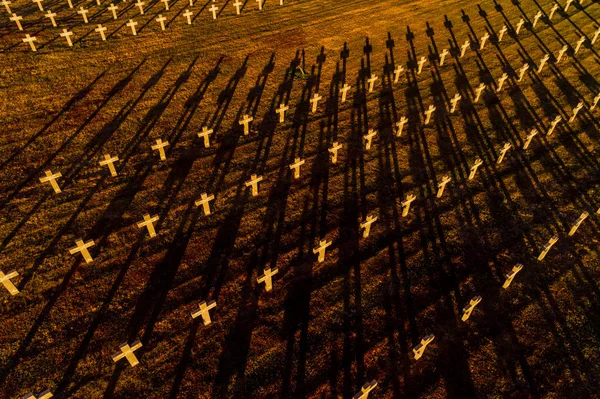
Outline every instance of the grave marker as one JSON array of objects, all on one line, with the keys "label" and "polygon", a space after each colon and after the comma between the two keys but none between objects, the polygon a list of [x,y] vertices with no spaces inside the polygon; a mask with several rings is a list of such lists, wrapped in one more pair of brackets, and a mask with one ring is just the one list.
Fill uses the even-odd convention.
[{"label": "grave marker", "polygon": [[81,253],[86,263],[90,263],[94,260],[93,259],[87,249],[95,245],[95,243],[93,240],[88,240],[88,241],[84,243],[82,239],[77,239],[75,242],[75,247],[69,249],[69,253],[72,254],[79,252]]},{"label": "grave marker", "polygon": [[590,214],[586,211],[584,211],[578,218],[575,222],[573,226],[571,228],[568,234],[568,236],[573,236],[581,224],[589,215]]},{"label": "grave marker", "polygon": [[20,274],[15,270],[13,270],[5,274],[0,269],[0,283],[8,290],[11,295],[15,295],[19,293],[19,291],[16,287],[11,281],[11,279],[16,277]]},{"label": "grave marker", "polygon": [[236,15],[240,15],[240,7],[244,4],[239,1],[240,0],[235,0],[237,1],[233,3],[233,5],[236,9]]},{"label": "grave marker", "polygon": [[62,177],[62,174],[59,172],[54,174],[50,171],[52,170],[49,170],[45,171],[45,175],[46,176],[39,179],[41,183],[49,182],[54,190],[55,193],[59,193],[62,191],[61,190],[55,179]]},{"label": "grave marker", "polygon": [[572,123],[575,119],[580,110],[583,108],[584,104],[583,102],[579,102],[577,106],[573,109],[573,113],[570,119],[569,118],[569,123]]},{"label": "grave marker", "polygon": [[322,96],[315,92],[310,100],[310,102],[312,105],[312,113],[316,113],[318,105],[319,100],[322,99]]},{"label": "grave marker", "polygon": [[502,286],[504,289],[508,288],[516,275],[519,272],[523,269],[523,265],[521,264],[516,264],[512,269],[506,276],[506,280]]},{"label": "grave marker", "polygon": [[521,68],[519,69],[519,73],[518,82],[521,82],[526,72],[529,68],[529,63],[525,62]]},{"label": "grave marker", "polygon": [[403,71],[404,73],[404,68],[402,65],[398,64],[395,68],[393,72],[394,72],[394,83],[396,83],[399,81],[400,75]]},{"label": "grave marker", "polygon": [[365,222],[360,223],[360,227],[364,229],[363,232],[363,238],[367,238],[369,236],[372,223],[373,223],[379,219],[370,215],[368,215],[365,221]]},{"label": "grave marker", "polygon": [[262,11],[263,0],[256,0],[257,4],[258,2],[258,7],[259,11]]},{"label": "grave marker", "polygon": [[365,136],[364,134],[365,145],[365,149],[368,150],[371,148],[372,140],[373,138],[377,133],[378,132],[372,129],[369,129],[368,133]]},{"label": "grave marker", "polygon": [[168,11],[169,9],[169,0],[159,0],[164,3],[165,7],[165,10]]},{"label": "grave marker", "polygon": [[440,57],[439,65],[440,67],[443,66],[446,57],[449,53],[450,52],[446,49],[445,49],[440,53],[439,57]]},{"label": "grave marker", "polygon": [[420,74],[422,71],[423,66],[426,62],[427,61],[426,57],[422,56],[418,63],[418,72],[416,73]]},{"label": "grave marker", "polygon": [[438,191],[436,195],[437,198],[441,198],[445,189],[445,187],[451,180],[450,176],[446,175],[444,175],[441,182],[438,185]]},{"label": "grave marker", "polygon": [[251,192],[252,196],[257,196],[258,194],[258,184],[263,180],[263,176],[257,176],[256,174],[252,174],[250,180],[245,182],[246,187],[251,187]]},{"label": "grave marker", "polygon": [[[99,32],[101,37],[102,41],[106,41],[106,37],[104,32],[108,29],[100,24],[98,24],[96,29],[94,30],[97,32]],[[109,167],[110,169],[110,166]]]},{"label": "grave marker", "polygon": [[186,9],[186,12],[182,14],[184,18],[186,18],[188,26],[192,24],[192,19],[190,18],[194,15],[193,14],[189,9]]},{"label": "grave marker", "polygon": [[501,91],[504,83],[507,79],[508,77],[507,73],[504,73],[498,80],[498,86],[496,90],[497,93]]},{"label": "grave marker", "polygon": [[480,41],[480,45],[479,50],[483,50],[486,43],[489,38],[489,33],[487,32],[481,37]]},{"label": "grave marker", "polygon": [[[397,123],[396,121],[396,126],[397,128],[396,133],[396,137],[400,137],[402,134],[404,126],[408,121],[408,119],[404,116],[403,115]],[[600,98],[600,94],[598,97]]]},{"label": "grave marker", "polygon": [[106,9],[110,10],[113,16],[113,19],[116,20],[118,19],[118,16],[116,11],[120,8],[119,7],[114,5],[112,2],[109,7]]},{"label": "grave marker", "polygon": [[338,150],[342,148],[342,147],[341,143],[340,145],[337,141],[332,143],[332,147],[328,149],[328,153],[329,151],[331,154],[331,160],[332,164],[337,164]]},{"label": "grave marker", "polygon": [[279,115],[279,122],[282,123],[285,121],[285,113],[288,109],[289,111],[289,106],[287,106],[283,103],[280,103],[279,107],[276,111]]},{"label": "grave marker", "polygon": [[482,158],[477,157],[474,164],[473,165],[470,169],[470,173],[468,177],[468,180],[472,180],[475,176],[480,165],[481,166],[483,163],[484,162],[480,159]]},{"label": "grave marker", "polygon": [[332,243],[331,241],[324,240],[320,240],[319,246],[313,249],[313,254],[318,254],[318,262],[321,263],[324,261],[326,252],[326,248],[333,244]]},{"label": "grave marker", "polygon": [[595,31],[591,41],[591,43],[593,46],[600,35],[600,27],[598,27],[596,31]]},{"label": "grave marker", "polygon": [[11,11],[10,4],[12,3],[8,0],[2,0],[2,2],[0,2],[0,5],[3,5],[5,8],[7,13],[10,14],[14,14]]},{"label": "grave marker", "polygon": [[157,222],[159,220],[159,216],[157,215],[151,217],[148,213],[143,216],[143,221],[137,223],[137,227],[140,228],[146,227],[147,231],[151,239],[152,238],[156,236],[156,232],[153,223]]},{"label": "grave marker", "polygon": [[138,24],[138,23],[131,19],[130,19],[126,26],[130,27],[133,35],[136,36],[137,36],[137,34],[135,26],[139,25]]},{"label": "grave marker", "polygon": [[555,13],[559,8],[560,6],[556,3],[555,3],[552,8],[549,15],[549,20],[553,20],[552,19]]},{"label": "grave marker", "polygon": [[194,319],[200,316],[202,317],[204,326],[211,324],[212,321],[210,315],[209,310],[216,308],[216,301],[212,300],[209,304],[205,301],[200,302],[198,306],[198,310],[195,311],[191,313],[192,318]]},{"label": "grave marker", "polygon": [[581,36],[581,37],[577,42],[575,49],[574,54],[577,54],[579,51],[581,47],[585,41],[586,40],[586,36]]},{"label": "grave marker", "polygon": [[425,123],[423,124],[428,125],[429,123],[432,115],[434,111],[435,113],[436,108],[434,105],[430,105],[427,111],[425,111]]},{"label": "grave marker", "polygon": [[157,19],[156,17],[156,21],[159,22],[160,26],[161,26],[161,30],[164,31],[165,29],[164,21],[166,21],[166,19],[168,19],[160,14],[159,14]]},{"label": "grave marker", "polygon": [[541,73],[543,68],[549,59],[550,58],[549,54],[545,54],[542,59],[541,58],[540,64],[537,71],[538,74]]},{"label": "grave marker", "polygon": [[66,30],[68,29],[63,29],[62,33],[60,33],[61,38],[62,37],[65,37],[67,41],[69,47],[72,47],[73,45],[73,44],[70,37],[71,36],[73,35],[73,32]]},{"label": "grave marker", "polygon": [[518,35],[519,35],[521,29],[525,22],[524,19],[521,18],[519,22],[517,23],[515,32],[517,36]]},{"label": "grave marker", "polygon": [[567,0],[566,3],[566,7],[565,5],[564,12],[566,13],[571,4],[574,0]]},{"label": "grave marker", "polygon": [[542,252],[540,254],[537,259],[541,261],[542,260],[543,260],[549,251],[552,247],[558,240],[558,236],[553,236],[548,242],[548,243],[544,245]]},{"label": "grave marker", "polygon": [[26,36],[22,41],[29,44],[32,51],[37,51],[35,44],[33,42],[37,40],[37,39],[34,35],[33,37],[28,34],[26,34]]},{"label": "grave marker", "polygon": [[529,146],[533,138],[538,134],[538,130],[534,128],[535,129],[532,129],[528,135],[527,134],[526,140],[523,146],[523,149],[526,150]]},{"label": "grave marker", "polygon": [[367,90],[371,93],[373,91],[375,82],[379,79],[376,75],[372,74],[371,73],[371,77],[367,80],[369,84],[369,89]]},{"label": "grave marker", "polygon": [[49,9],[46,15],[45,13],[45,17],[49,18],[53,27],[57,27],[57,25],[54,17],[58,15],[50,10]]},{"label": "grave marker", "polygon": [[377,382],[375,380],[371,380],[373,381],[366,383],[361,387],[361,391],[357,393],[353,396],[353,399],[368,399],[370,392],[377,386]]},{"label": "grave marker", "polygon": [[461,318],[462,321],[466,321],[470,316],[476,306],[480,303],[482,299],[481,296],[476,296],[470,300],[468,305],[467,306],[463,308],[463,314]]},{"label": "grave marker", "polygon": [[590,111],[595,109],[598,104],[600,100],[600,93],[593,98],[592,104],[590,108]]},{"label": "grave marker", "polygon": [[432,334],[430,334],[421,339],[420,343],[414,348],[413,347],[414,359],[416,360],[420,359],[422,356],[427,346],[434,340],[435,336]]},{"label": "grave marker", "polygon": [[163,142],[162,139],[156,139],[156,144],[151,146],[151,149],[155,151],[158,150],[159,154],[161,160],[166,160],[166,156],[164,148],[169,145],[169,141]]},{"label": "grave marker", "polygon": [[503,25],[502,29],[499,32],[498,38],[498,42],[501,42],[503,38],[504,35],[507,31],[508,30],[506,25]]},{"label": "grave marker", "polygon": [[33,392],[31,392],[22,397],[24,398],[22,399],[48,399],[53,397],[53,395],[50,391],[49,389],[48,389],[38,394],[40,395],[36,396],[35,396]]},{"label": "grave marker", "polygon": [[402,208],[403,208],[402,214],[403,218],[407,216],[411,206],[411,204],[416,198],[416,196],[412,194],[407,194],[405,199],[401,204]]},{"label": "grave marker", "polygon": [[67,0],[68,4],[70,9],[73,9],[74,7],[72,3],[72,0]]},{"label": "grave marker", "polygon": [[257,278],[257,282],[260,283],[264,282],[265,284],[265,291],[269,292],[270,291],[272,290],[272,276],[278,273],[278,268],[273,269],[273,270],[269,267],[270,268],[265,268],[263,274]]},{"label": "grave marker", "polygon": [[549,136],[552,134],[556,127],[558,123],[562,121],[562,117],[559,115],[557,115],[555,119],[551,122],[551,126],[548,132],[547,131],[547,136]]},{"label": "grave marker", "polygon": [[300,176],[300,167],[305,164],[305,160],[296,157],[293,164],[290,164],[289,167],[293,172],[293,177],[297,180]]},{"label": "grave marker", "polygon": [[458,103],[461,99],[462,98],[460,94],[457,93],[451,100],[451,108],[450,113],[454,113],[456,110],[457,105]]},{"label": "grave marker", "polygon": [[483,83],[481,83],[476,89],[476,96],[474,101],[476,104],[479,100],[483,92],[487,87],[487,85]]},{"label": "grave marker", "polygon": [[340,90],[341,95],[341,102],[345,102],[346,100],[347,92],[351,87],[346,83],[345,82],[343,86]]},{"label": "grave marker", "polygon": [[127,342],[123,343],[119,346],[120,351],[112,355],[112,360],[115,362],[125,357],[128,361],[131,366],[134,367],[140,363],[134,353],[134,351],[142,347],[141,341],[137,340],[131,347]]},{"label": "grave marker", "polygon": [[79,10],[76,12],[82,16],[84,23],[88,24],[88,20],[87,13],[90,11],[81,6]]},{"label": "grave marker", "polygon": [[250,115],[245,114],[243,118],[238,122],[239,124],[244,126],[244,135],[248,135],[249,133],[249,124],[253,121],[253,117],[248,116]]},{"label": "grave marker", "polygon": [[144,15],[144,10],[143,6],[147,3],[140,1],[142,0],[138,0],[138,2],[134,4],[139,8],[140,14],[140,15]]},{"label": "grave marker", "polygon": [[556,62],[558,65],[562,59],[562,58],[567,51],[568,50],[568,46],[566,45],[564,45],[559,51]]},{"label": "grave marker", "polygon": [[543,15],[541,11],[538,11],[534,17],[534,22],[533,20],[532,28],[535,28],[539,20],[542,16]]},{"label": "grave marker", "polygon": [[498,165],[501,164],[506,154],[512,147],[512,145],[508,142],[506,142],[500,152],[500,155],[496,162]]},{"label": "grave marker", "polygon": [[201,195],[201,199],[195,201],[195,206],[202,206],[204,215],[206,216],[211,214],[211,211],[209,202],[215,199],[214,195],[207,195],[207,193],[202,193]]},{"label": "grave marker", "polygon": [[470,44],[471,44],[469,40],[466,40],[462,46],[461,45],[461,49],[460,58],[461,58],[465,55],[466,51],[470,46]]},{"label": "grave marker", "polygon": [[205,148],[209,148],[210,146],[210,142],[209,135],[213,134],[213,129],[208,129],[207,126],[203,126],[202,131],[196,134],[199,138],[203,139],[204,146]]},{"label": "grave marker", "polygon": [[23,29],[23,28],[20,21],[21,20],[24,18],[21,16],[19,16],[15,13],[13,13],[9,20],[15,22],[19,30],[22,31]]},{"label": "grave marker", "polygon": [[43,12],[44,10],[42,4],[43,0],[32,0],[32,2],[36,3],[39,9],[39,11]]}]

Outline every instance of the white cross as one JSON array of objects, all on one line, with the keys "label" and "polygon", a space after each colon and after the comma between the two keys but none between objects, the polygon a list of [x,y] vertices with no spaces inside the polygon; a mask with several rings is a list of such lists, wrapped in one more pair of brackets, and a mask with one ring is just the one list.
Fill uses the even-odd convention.
[{"label": "white cross", "polygon": [[571,3],[575,0],[567,0],[566,5],[564,9],[565,12],[567,12],[569,7],[570,7]]},{"label": "white cross", "polygon": [[159,15],[157,19],[156,17],[156,21],[159,22],[160,26],[161,26],[161,30],[164,31],[165,29],[164,21],[166,20],[166,17],[165,17],[160,14]]},{"label": "white cross", "polygon": [[127,343],[122,343],[119,347],[120,351],[112,355],[113,362],[116,362],[124,357],[126,358],[132,367],[133,367],[139,364],[139,362],[137,358],[133,352],[143,346],[139,340],[134,342],[132,346]]},{"label": "white cross", "polygon": [[84,21],[87,25],[88,21],[87,14],[89,11],[82,6],[79,8],[81,9],[76,12],[81,15]]},{"label": "white cross", "polygon": [[422,357],[423,354],[426,348],[434,339],[435,338],[433,334],[430,334],[421,339],[420,344],[413,348],[414,357],[415,361]]},{"label": "white cross", "polygon": [[540,261],[544,259],[546,255],[552,247],[558,240],[558,236],[553,236],[548,242],[548,243],[544,245],[542,252],[540,254],[537,259],[540,260]]},{"label": "white cross", "polygon": [[352,87],[345,83],[344,84],[340,90],[341,95],[341,102],[345,102],[348,90]]},{"label": "white cross", "polygon": [[377,382],[375,380],[371,380],[373,381],[364,384],[361,388],[360,392],[356,393],[353,397],[353,399],[368,399],[369,393],[377,386]]},{"label": "white cross", "polygon": [[86,262],[87,263],[91,263],[93,260],[88,250],[88,248],[89,248],[95,245],[95,243],[92,239],[84,243],[85,242],[81,239],[77,239],[75,242],[75,247],[69,249],[69,254],[74,254],[80,252]]},{"label": "white cross", "polygon": [[496,162],[497,164],[501,164],[506,154],[512,147],[512,146],[510,143],[506,142],[500,152],[500,155]]},{"label": "white cross", "polygon": [[489,38],[489,33],[486,32],[481,38],[480,45],[480,50],[483,50],[486,43]]},{"label": "white cross", "polygon": [[263,180],[263,176],[257,176],[256,174],[252,174],[250,180],[245,182],[246,187],[251,187],[251,192],[252,196],[257,196],[258,194],[258,184]]},{"label": "white cross", "polygon": [[419,75],[422,71],[423,66],[426,62],[427,61],[426,57],[422,56],[419,62],[418,63],[418,73]]},{"label": "white cross", "polygon": [[519,68],[519,73],[518,82],[521,82],[526,72],[529,68],[529,65],[526,61],[520,69]]},{"label": "white cross", "polygon": [[282,123],[284,122],[285,118],[285,112],[290,108],[283,103],[281,103],[276,111],[279,115],[279,122]]},{"label": "white cross", "polygon": [[20,20],[24,19],[23,18],[22,16],[19,16],[15,13],[13,13],[11,17],[8,19],[15,22],[19,30],[22,31],[23,29]]},{"label": "white cross", "polygon": [[185,13],[183,13],[184,18],[188,19],[187,20],[187,24],[189,25],[193,24],[192,23],[191,17],[193,16],[193,13],[190,11],[188,10],[187,9]]},{"label": "white cross", "polygon": [[193,0],[189,0],[189,3],[190,7],[193,6]]},{"label": "white cross", "polygon": [[47,14],[45,14],[45,17],[49,18],[51,21],[53,27],[57,27],[57,25],[54,18],[57,14],[52,12],[51,10],[48,10]]},{"label": "white cross", "polygon": [[483,83],[481,83],[476,89],[476,96],[474,101],[476,104],[479,100],[483,92],[487,87],[488,86]]},{"label": "white cross", "polygon": [[468,40],[464,42],[464,43],[461,47],[461,51],[460,58],[461,58],[465,55],[466,51],[470,46],[471,42]]},{"label": "white cross", "polygon": [[592,46],[594,43],[595,45],[595,43],[597,39],[600,35],[600,26],[594,33],[593,37],[591,41]]},{"label": "white cross", "polygon": [[577,54],[581,47],[585,41],[586,40],[586,36],[581,36],[581,37],[578,41],[575,49],[574,54]]},{"label": "white cross", "polygon": [[32,37],[28,34],[26,34],[26,36],[22,41],[26,43],[29,43],[30,46],[32,51],[37,51],[37,50],[34,43],[32,43],[38,39],[34,36]]},{"label": "white cross", "polygon": [[237,1],[233,3],[233,5],[236,9],[236,15],[240,15],[240,7],[244,4],[239,1],[240,0],[235,0]]},{"label": "white cross", "polygon": [[584,211],[578,218],[575,222],[573,226],[571,228],[568,234],[568,236],[573,236],[581,224],[589,215],[590,214],[586,211]]},{"label": "white cross", "polygon": [[[119,160],[118,156],[113,157],[112,158],[110,154],[105,154],[104,156],[104,160],[99,161],[99,165],[102,166],[108,166],[110,172],[113,177],[117,176],[117,172],[114,166],[114,162],[120,161]],[[107,29],[106,28],[102,28],[104,29],[99,31],[104,38],[104,32],[102,31]],[[99,28],[95,30],[97,31],[102,26],[100,25],[98,25]]]},{"label": "white cross", "polygon": [[296,157],[294,161],[294,163],[289,165],[289,168],[295,172],[293,172],[293,176],[296,180],[297,179],[300,177],[300,167],[305,164],[305,160]]},{"label": "white cross", "polygon": [[481,296],[476,296],[470,300],[468,305],[464,308],[463,309],[463,314],[461,318],[462,321],[466,321],[470,316],[476,306],[480,303],[482,299]]},{"label": "white cross", "polygon": [[600,93],[593,98],[592,105],[591,104],[590,110],[594,110],[598,104],[600,100]]},{"label": "white cross", "polygon": [[137,227],[140,228],[146,227],[149,234],[151,238],[156,236],[156,232],[153,223],[159,220],[158,214],[152,217],[148,214],[143,215],[143,221],[137,223]]},{"label": "white cross", "polygon": [[400,137],[402,134],[404,126],[408,121],[409,120],[405,117],[403,115],[397,123],[396,121],[396,126],[397,128],[396,133],[396,137]]},{"label": "white cross", "polygon": [[538,130],[534,128],[535,129],[532,129],[528,135],[527,134],[526,140],[523,146],[523,149],[526,150],[529,146],[533,138],[538,134]]},{"label": "white cross", "polygon": [[534,16],[534,21],[532,27],[535,28],[539,20],[542,16],[543,15],[541,11],[537,11],[539,12]]},{"label": "white cross", "polygon": [[371,148],[372,140],[372,139],[377,133],[378,132],[372,129],[369,129],[368,133],[365,136],[364,134],[365,145],[365,149],[368,150]]},{"label": "white cross", "polygon": [[552,19],[555,13],[559,8],[560,6],[556,3],[555,3],[551,10],[549,17],[550,21]]},{"label": "white cross", "polygon": [[140,15],[142,15],[144,14],[144,10],[143,7],[145,4],[146,3],[141,1],[141,0],[137,0],[139,1],[134,5],[138,7],[140,11]]},{"label": "white cross", "polygon": [[504,82],[507,80],[508,76],[505,72],[498,80],[498,86],[496,92],[500,92],[502,89]]},{"label": "white cross", "polygon": [[424,125],[428,125],[429,123],[433,112],[435,112],[436,108],[434,105],[430,105],[427,111],[425,111],[425,116],[426,116]]},{"label": "white cross", "polygon": [[518,35],[519,34],[522,27],[525,22],[524,19],[520,19],[520,20],[517,24],[515,33]]},{"label": "white cross", "polygon": [[53,395],[49,389],[46,390],[38,394],[38,396],[35,396],[33,392],[31,392],[22,397],[24,398],[22,399],[48,399],[53,397]]},{"label": "white cross", "polygon": [[579,102],[577,106],[573,109],[573,113],[570,119],[569,118],[569,123],[572,123],[575,119],[579,111],[583,108],[584,104],[583,102]]},{"label": "white cross", "polygon": [[107,8],[112,12],[113,16],[113,19],[116,20],[118,18],[117,13],[116,11],[120,8],[119,7],[114,5],[112,2],[111,5]]},{"label": "white cross", "polygon": [[260,283],[264,282],[265,284],[265,290],[267,291],[271,291],[272,289],[272,276],[278,273],[278,268],[272,269],[270,267],[264,269],[263,275],[262,275],[257,278],[257,282]]},{"label": "white cross", "polygon": [[169,0],[159,0],[164,3],[165,7],[165,10],[168,11],[169,9]]},{"label": "white cross", "polygon": [[210,316],[209,310],[215,308],[216,306],[216,301],[213,300],[207,305],[206,301],[202,301],[199,305],[199,309],[196,311],[191,313],[192,318],[194,319],[200,316],[202,316],[203,322],[204,325],[208,325],[212,323]]},{"label": "white cross", "polygon": [[449,52],[447,49],[444,49],[440,55],[439,54],[440,58],[439,65],[440,67],[443,66],[445,59]]},{"label": "white cross", "polygon": [[370,215],[368,215],[365,221],[360,224],[360,227],[364,229],[363,234],[363,238],[367,238],[369,236],[372,223],[373,223],[379,219]]},{"label": "white cross", "polygon": [[72,2],[72,0],[67,0],[68,4],[70,9],[73,9],[74,8]]},{"label": "white cross", "polygon": [[328,153],[329,151],[331,154],[331,158],[332,164],[337,164],[338,150],[342,148],[342,147],[341,143],[340,145],[337,141],[332,143],[332,147],[328,149]]},{"label": "white cross", "polygon": [[256,1],[258,4],[258,9],[261,10],[262,10],[262,8],[263,0],[256,0]]},{"label": "white cross", "polygon": [[39,179],[42,183],[48,182],[49,181],[56,194],[61,192],[61,190],[59,186],[56,181],[57,178],[62,177],[62,174],[59,172],[54,174],[50,171],[52,170],[49,170],[45,171],[45,175],[46,176]]},{"label": "white cross", "polygon": [[472,180],[475,176],[480,165],[481,166],[483,163],[483,161],[478,157],[473,165],[470,169],[470,173],[468,177],[469,180]]},{"label": "white cross", "polygon": [[568,46],[566,45],[564,45],[559,51],[557,58],[556,63],[559,63],[564,55],[568,49]]},{"label": "white cross", "polygon": [[5,8],[7,12],[7,13],[12,14],[10,7],[11,2],[8,0],[4,0],[1,3],[0,1],[0,5],[3,5]]},{"label": "white cross", "polygon": [[399,81],[400,75],[403,71],[404,73],[404,67],[400,64],[396,66],[394,70],[394,83],[396,83]]},{"label": "white cross", "polygon": [[73,32],[66,30],[68,29],[63,29],[62,33],[60,33],[61,38],[62,37],[65,37],[69,46],[72,47],[73,45],[73,44],[70,37],[71,36],[73,35]]},{"label": "white cross", "polygon": [[204,146],[206,148],[210,147],[209,135],[212,134],[213,134],[213,129],[209,129],[205,126],[201,129],[203,130],[196,135],[200,138],[203,138]]},{"label": "white cross", "polygon": [[458,104],[462,97],[461,95],[457,93],[452,99],[451,102],[452,106],[450,112],[450,113],[454,113]]},{"label": "white cross", "polygon": [[506,279],[503,285],[501,287],[505,289],[508,288],[511,283],[518,272],[522,270],[523,269],[523,265],[521,264],[517,264],[512,268],[511,272],[506,275]]},{"label": "white cross", "polygon": [[13,270],[5,274],[1,271],[0,272],[0,283],[8,290],[11,295],[15,295],[19,293],[19,291],[10,280],[11,279],[19,275],[19,273],[15,270]]},{"label": "white cross", "polygon": [[507,32],[507,26],[505,25],[504,24],[502,28],[499,32],[498,41],[501,42],[505,33]]},{"label": "white cross", "polygon": [[538,68],[537,73],[541,73],[543,68],[549,59],[550,58],[549,54],[545,54],[542,59],[541,58],[540,64]]},{"label": "white cross", "polygon": [[555,119],[551,122],[551,126],[548,132],[547,131],[547,136],[550,136],[553,132],[558,123],[562,121],[562,117],[559,115],[557,115]]},{"label": "white cross", "polygon": [[210,12],[212,12],[213,18],[215,21],[217,18],[217,11],[220,9],[214,4],[212,4],[212,5],[209,9]]},{"label": "white cross", "polygon": [[318,255],[318,262],[321,263],[323,262],[325,258],[326,248],[330,246],[333,242],[325,240],[320,240],[319,245],[319,246],[313,249],[313,253]]},{"label": "white cross", "polygon": [[445,189],[445,187],[451,180],[451,179],[448,175],[444,175],[446,176],[443,176],[442,180],[438,185],[438,187],[437,198],[441,198]]},{"label": "white cross", "polygon": [[102,41],[106,41],[106,37],[104,32],[108,29],[100,24],[98,24],[98,27],[94,30],[97,32],[99,32],[101,37]]},{"label": "white cross", "polygon": [[166,160],[166,156],[164,148],[169,145],[169,141],[163,142],[162,139],[156,139],[156,144],[151,146],[152,151],[153,150],[157,150],[159,151],[159,155],[161,160]]},{"label": "white cross", "polygon": [[249,133],[249,123],[253,121],[253,117],[248,116],[250,115],[245,114],[243,119],[242,119],[238,122],[239,124],[244,126],[244,135],[248,135]]},{"label": "white cross", "polygon": [[372,92],[374,87],[375,82],[379,79],[376,75],[372,74],[370,78],[367,80],[369,84],[369,92]]},{"label": "white cross", "polygon": [[32,0],[32,2],[37,3],[37,4],[39,8],[39,10],[43,12],[44,10],[42,4],[41,4],[43,0]]},{"label": "white cross", "polygon": [[322,99],[322,96],[315,92],[310,100],[310,102],[312,105],[312,113],[315,113],[317,110],[319,100]]},{"label": "white cross", "polygon": [[211,214],[210,206],[209,202],[215,199],[214,195],[209,195],[206,193],[202,193],[201,195],[201,199],[195,201],[195,206],[199,206],[202,205],[204,214],[205,216]]},{"label": "white cross", "polygon": [[404,201],[402,201],[401,205],[403,209],[402,216],[405,217],[406,217],[410,209],[411,205],[411,204],[416,198],[416,196],[412,194],[407,194],[407,195]]}]

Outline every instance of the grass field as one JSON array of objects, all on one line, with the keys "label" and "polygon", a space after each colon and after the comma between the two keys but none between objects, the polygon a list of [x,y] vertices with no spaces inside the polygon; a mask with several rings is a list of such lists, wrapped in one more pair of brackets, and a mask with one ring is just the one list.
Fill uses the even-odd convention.
[{"label": "grass field", "polygon": [[[55,29],[31,1],[16,0],[10,8],[24,18],[21,33],[0,6],[0,270],[20,272],[13,281],[21,292],[13,297],[0,286],[0,398],[15,398],[49,389],[59,398],[182,398],[351,397],[369,380],[379,382],[371,397],[470,398],[597,398],[600,381],[600,267],[598,263],[600,164],[598,157],[599,123],[589,106],[599,90],[600,55],[588,40],[578,53],[535,72],[544,53],[556,54],[565,43],[573,47],[583,33],[591,39],[600,19],[600,4],[589,0],[524,27],[517,38],[507,33],[499,44],[493,35],[505,24],[514,28],[521,17],[532,21],[539,9],[549,15],[552,1],[492,2],[458,1],[368,1],[267,0],[262,12],[249,0],[238,17],[231,1],[219,1],[220,15],[214,22],[205,2],[172,1],[168,12],[159,1],[148,1],[143,16],[133,2],[119,3],[119,19],[114,21],[106,3],[73,1],[90,9],[88,25],[63,1],[46,0],[42,5],[58,14]],[[136,368],[110,359],[120,343],[142,341]],[[90,264],[68,253],[77,238],[95,240]],[[217,301],[209,327],[190,316],[201,300]],[[155,239],[136,226],[146,212],[160,217]],[[60,195],[39,181],[46,169],[62,173]],[[271,293],[255,281],[265,267],[278,267]],[[193,205],[204,191],[215,195],[210,217]],[[427,333],[436,337],[420,360],[412,359],[412,350]],[[253,172],[264,177],[258,196],[253,198],[244,184]],[[98,163],[106,153],[119,156],[116,178]],[[467,322],[461,321],[463,307],[477,294],[483,298]],[[306,159],[300,180],[293,180],[288,166],[297,156]],[[324,237],[333,242],[321,264],[312,250]],[[519,262],[525,266],[507,290],[501,289],[505,276]],[[158,138],[169,141],[165,162],[150,148]],[[204,125],[215,129],[208,149],[196,135]],[[334,140],[343,144],[337,164],[330,164],[328,150]],[[238,121],[245,113],[254,116],[250,135],[244,136]],[[369,215],[378,216],[367,239],[358,225]],[[371,149],[365,152],[362,136],[370,129],[379,130]],[[402,217],[401,203],[408,193],[417,196],[407,217]],[[394,137],[393,125],[403,115],[410,118],[401,137]],[[573,237],[566,235],[583,210],[590,214]],[[560,237],[542,262],[535,259],[553,235]],[[423,127],[423,112],[432,104],[438,108],[431,124]],[[436,198],[437,185],[445,174],[452,178],[441,199]],[[477,104],[470,102],[481,82],[491,87]],[[346,103],[339,102],[338,92],[344,82],[353,86]],[[450,100],[457,92],[463,96],[457,113],[449,115]],[[466,178],[477,156],[484,161],[473,181]],[[316,113],[311,113],[309,99],[317,91],[323,98]],[[35,54],[21,40],[26,33],[37,36]],[[283,101],[290,107],[283,124],[274,111]],[[503,163],[495,164],[504,142],[513,144]],[[573,123],[565,122],[580,100],[586,104]],[[74,48],[58,35],[64,27],[73,31]],[[407,67],[397,84],[390,73],[395,64]],[[540,130],[527,150],[520,149],[532,128]],[[564,119],[551,136],[544,135],[557,114]],[[452,52],[440,68],[434,56],[446,48]],[[532,64],[521,83],[515,80],[524,61]],[[493,93],[498,77],[510,75],[501,93]],[[462,59],[456,53],[467,38],[473,45]],[[366,93],[370,74],[380,76],[373,93]],[[477,40],[488,30],[492,38],[477,52]],[[421,74],[413,69],[421,56],[430,57]],[[108,28],[105,43],[93,29],[100,23]],[[136,37],[125,24],[130,18],[139,23]],[[168,18],[165,33],[154,19],[160,14]],[[182,15],[186,8],[195,13],[190,26]]]}]

